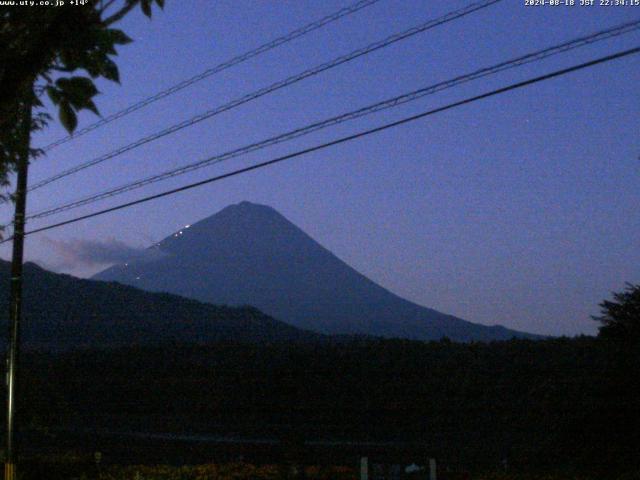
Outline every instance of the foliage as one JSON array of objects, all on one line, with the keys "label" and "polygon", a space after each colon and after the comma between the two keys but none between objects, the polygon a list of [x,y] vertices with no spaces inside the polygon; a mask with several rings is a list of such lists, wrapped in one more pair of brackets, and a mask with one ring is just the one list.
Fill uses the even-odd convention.
[{"label": "foliage", "polygon": [[[85,473],[73,473],[67,469],[65,480],[245,480],[357,480],[359,476],[357,469],[352,467],[333,465],[309,465],[292,467],[292,465],[280,464],[254,464],[243,462],[177,466],[165,465],[113,465],[102,468],[97,473],[96,468],[82,469]],[[546,473],[521,473],[496,472],[472,474],[448,472],[446,470],[439,473],[438,478],[445,480],[599,480],[604,477],[598,475],[560,472]],[[612,473],[606,476],[607,480],[640,480],[640,473],[633,472],[625,474]],[[50,464],[49,471],[57,480],[58,465]],[[399,478],[410,479],[424,479],[424,474],[418,475],[405,475]],[[28,472],[26,480],[30,480],[33,472]]]},{"label": "foliage", "polygon": [[[119,82],[118,68],[113,59],[117,54],[116,46],[128,44],[131,40],[122,30],[111,27],[139,5],[146,16],[150,17],[152,2],[162,8],[165,0],[88,0],[84,5],[73,5],[69,2],[59,7],[0,6],[0,188],[7,186],[9,173],[14,169],[25,143],[21,128],[33,107],[37,110],[43,108],[41,96],[46,92],[58,111],[60,122],[71,133],[77,127],[77,112],[87,109],[97,114],[98,110],[93,99],[98,93],[92,79],[101,78]],[[50,118],[41,111],[36,111],[33,118],[31,131],[45,127]]]},{"label": "foliage", "polygon": [[636,343],[640,341],[640,285],[635,285],[628,283],[624,292],[613,293],[614,301],[605,300],[600,304],[601,310],[601,316],[592,317],[602,324],[599,329],[599,335],[603,338],[632,343]]},{"label": "foliage", "polygon": [[[546,474],[524,474],[520,473],[516,475],[507,473],[492,473],[473,477],[469,480],[600,480],[600,476],[585,475],[579,474],[560,474],[556,473]],[[607,476],[608,480],[636,480],[640,479],[640,476],[636,474],[628,475],[627,474],[619,475],[615,475]]]},{"label": "foliage", "polygon": [[[287,478],[289,473],[286,465],[255,465],[248,463],[232,463],[230,464],[211,464],[191,466],[174,467],[166,465],[152,466],[146,466],[142,465],[122,467],[110,467],[97,477],[97,480],[233,480],[246,479],[275,480]],[[356,473],[353,468],[334,466],[305,466],[303,477],[309,480],[353,480],[357,478]]]},{"label": "foliage", "polygon": [[[37,417],[40,423],[54,428],[68,421],[91,428],[121,431],[154,431],[193,434],[214,432],[251,438],[285,438],[293,432],[302,440],[329,438],[352,440],[416,442],[421,456],[434,456],[442,464],[461,464],[473,471],[495,468],[507,457],[511,469],[536,472],[564,470],[608,473],[607,479],[622,469],[638,469],[638,425],[634,414],[640,407],[637,395],[640,373],[636,362],[619,375],[620,367],[606,344],[590,338],[464,344],[391,340],[363,340],[339,343],[274,344],[220,343],[198,346],[140,347],[55,354],[30,354],[24,357],[25,419]],[[137,444],[129,439],[126,446],[129,457],[146,464],[150,443],[142,438]],[[327,456],[345,458],[358,452],[342,448],[325,452]],[[103,438],[100,449],[106,452],[120,447]],[[165,461],[172,463],[170,450],[162,450]],[[300,443],[299,455],[313,455]]]}]

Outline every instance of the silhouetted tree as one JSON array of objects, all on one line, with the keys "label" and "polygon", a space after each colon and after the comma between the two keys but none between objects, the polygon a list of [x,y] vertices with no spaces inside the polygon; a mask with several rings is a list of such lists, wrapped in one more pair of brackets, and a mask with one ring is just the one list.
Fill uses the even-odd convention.
[{"label": "silhouetted tree", "polygon": [[[14,170],[30,141],[25,133],[43,128],[51,118],[42,109],[41,97],[45,92],[57,107],[60,121],[69,132],[73,132],[77,124],[76,112],[86,109],[99,113],[93,99],[98,92],[92,80],[100,77],[119,82],[118,69],[112,57],[117,54],[115,47],[132,41],[123,31],[112,27],[138,5],[149,18],[153,2],[162,8],[165,0],[87,0],[81,5],[66,4],[58,7],[13,5],[0,7],[0,189],[8,186],[8,175]],[[30,158],[34,157],[38,152],[30,150]]]},{"label": "silhouetted tree", "polygon": [[601,315],[592,317],[597,321],[601,323],[599,330],[600,337],[628,342],[636,342],[640,340],[640,285],[635,285],[628,283],[625,291],[613,294],[614,301],[605,300],[600,304],[601,310]]}]

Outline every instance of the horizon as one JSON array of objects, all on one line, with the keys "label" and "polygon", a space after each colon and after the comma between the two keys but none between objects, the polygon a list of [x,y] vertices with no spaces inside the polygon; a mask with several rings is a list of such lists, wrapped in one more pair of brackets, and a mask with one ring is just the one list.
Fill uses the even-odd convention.
[{"label": "horizon", "polygon": [[[159,241],[146,246],[132,247],[115,239],[111,242],[98,243],[84,242],[52,243],[53,248],[58,251],[61,257],[75,265],[86,265],[82,275],[78,275],[73,272],[65,272],[67,263],[62,263],[60,268],[54,270],[38,261],[31,261],[26,263],[34,263],[39,267],[52,272],[68,274],[81,279],[100,280],[93,277],[112,267],[138,261],[145,263],[161,257],[149,258],[149,251],[161,246],[162,242],[178,236],[188,229],[195,227],[225,211],[230,211],[233,207],[246,206],[256,207],[272,211],[296,228],[300,228],[271,206],[244,200],[237,203],[227,205],[210,215],[188,224],[182,225]],[[519,333],[532,333],[539,335],[552,337],[576,337],[590,334],[581,332],[573,335],[548,335],[543,333],[523,331]],[[349,264],[329,250],[331,254],[352,268]],[[310,238],[322,248],[327,248],[312,237]],[[391,293],[403,297],[384,286],[380,285]],[[506,326],[498,323],[485,325],[488,326]],[[428,308],[434,307],[417,303],[417,305]],[[470,321],[463,317],[462,320]],[[76,269],[72,265],[71,270]],[[441,312],[447,314],[451,312]],[[309,235],[302,230],[304,234]],[[358,273],[363,274],[356,269]]]}]

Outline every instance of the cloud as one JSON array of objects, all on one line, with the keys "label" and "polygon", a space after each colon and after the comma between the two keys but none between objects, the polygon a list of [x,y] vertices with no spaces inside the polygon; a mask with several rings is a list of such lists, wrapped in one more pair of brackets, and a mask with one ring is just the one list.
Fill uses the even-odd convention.
[{"label": "cloud", "polygon": [[56,240],[46,237],[42,239],[54,250],[53,261],[59,268],[66,268],[104,266],[127,262],[145,262],[152,261],[165,255],[157,248],[144,248],[131,246],[114,238],[109,238],[105,241],[76,239],[66,240]]}]

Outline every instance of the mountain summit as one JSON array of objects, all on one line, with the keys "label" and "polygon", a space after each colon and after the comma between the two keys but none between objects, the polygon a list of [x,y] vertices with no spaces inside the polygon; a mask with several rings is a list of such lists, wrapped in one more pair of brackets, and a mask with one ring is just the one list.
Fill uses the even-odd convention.
[{"label": "mountain summit", "polygon": [[154,245],[151,249],[158,249],[161,255],[150,255],[150,260],[138,260],[113,266],[93,277],[97,280],[116,281],[150,291],[167,292],[215,304],[252,305],[272,316],[295,326],[328,334],[364,334],[425,340],[447,337],[460,341],[505,339],[530,336],[498,326],[485,326],[469,322],[416,304],[401,298],[373,282],[342,261],[271,207],[243,202],[225,208],[216,214],[184,228]]}]

